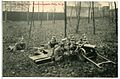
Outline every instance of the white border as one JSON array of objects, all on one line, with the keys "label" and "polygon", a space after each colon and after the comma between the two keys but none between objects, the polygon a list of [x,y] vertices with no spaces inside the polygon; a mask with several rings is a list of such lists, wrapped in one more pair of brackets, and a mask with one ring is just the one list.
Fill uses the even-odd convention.
[{"label": "white border", "polygon": [[[2,28],[3,30],[2,25],[2,1],[0,1],[1,6],[0,7],[1,12],[0,15],[1,18],[0,19],[1,22],[0,23],[1,27],[0,25],[0,41],[1,39],[0,44],[0,52],[1,50],[0,55],[0,60],[1,58],[0,63],[0,69],[1,73],[0,71],[0,77],[4,79],[27,79],[25,78],[34,79],[32,78],[36,79],[40,79],[39,78],[43,79],[47,79],[47,78],[51,79],[52,78],[53,79],[60,78],[62,77],[57,77],[2,77],[2,60],[3,62],[2,58],[3,50],[2,45],[3,47],[2,40],[2,33],[3,35]],[[119,17],[120,19],[120,11],[119,13],[120,9],[120,6],[118,6],[118,79],[120,78],[120,74],[119,76],[120,72],[119,74],[120,69],[119,65],[120,67],[120,60],[119,62],[120,57],[119,55],[120,51],[119,53],[120,50],[119,48],[120,40],[119,42],[120,38],[120,37],[119,33],[120,35],[119,29],[120,31],[119,25],[120,27]],[[118,5],[120,5],[120,4],[119,0],[76,0],[79,1],[118,1]],[[36,1],[34,0],[2,0],[5,1]],[[57,0],[35,0],[38,1],[59,1]],[[61,1],[76,1],[74,0],[58,0]],[[90,79],[93,78],[102,79],[97,77],[92,77],[90,78],[89,76]],[[86,79],[86,77],[84,78],[85,77],[81,77],[79,78]],[[67,79],[63,77],[62,78],[62,79]],[[71,77],[66,77],[72,79],[72,77],[70,78]],[[113,78],[111,79],[115,79],[117,78]],[[80,77],[75,77],[78,78]]]},{"label": "white border", "polygon": [[2,0],[5,1],[120,1],[118,0]]}]

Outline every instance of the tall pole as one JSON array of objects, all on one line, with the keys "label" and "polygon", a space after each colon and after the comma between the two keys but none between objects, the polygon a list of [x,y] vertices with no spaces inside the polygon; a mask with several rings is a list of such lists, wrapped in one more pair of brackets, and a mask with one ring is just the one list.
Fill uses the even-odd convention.
[{"label": "tall pole", "polygon": [[92,2],[92,6],[93,12],[93,34],[95,34],[95,21],[94,10],[94,2]]},{"label": "tall pole", "polygon": [[65,18],[64,19],[65,23],[64,34],[65,32],[64,37],[66,37],[67,36],[66,31],[67,25],[67,21],[66,12],[67,14],[66,7],[66,0],[64,3],[64,16]]}]

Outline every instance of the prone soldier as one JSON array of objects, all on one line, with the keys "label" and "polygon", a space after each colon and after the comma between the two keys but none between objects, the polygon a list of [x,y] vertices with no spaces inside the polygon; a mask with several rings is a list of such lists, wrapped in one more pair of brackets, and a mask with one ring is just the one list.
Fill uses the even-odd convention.
[{"label": "prone soldier", "polygon": [[24,41],[23,35],[21,39],[20,37],[20,41],[16,43],[15,44],[14,46],[10,46],[9,45],[8,50],[13,51],[20,50],[24,50],[26,47],[26,43]]}]

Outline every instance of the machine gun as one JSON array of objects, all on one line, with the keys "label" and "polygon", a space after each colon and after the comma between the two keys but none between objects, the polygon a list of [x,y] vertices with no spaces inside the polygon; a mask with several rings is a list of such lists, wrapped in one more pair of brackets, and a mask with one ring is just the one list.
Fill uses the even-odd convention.
[{"label": "machine gun", "polygon": [[[102,64],[111,63],[116,64],[116,63],[99,54],[99,53],[96,48],[96,45],[86,44],[81,44],[83,45],[78,45],[75,51],[76,53],[77,51],[77,55],[81,61],[83,61],[87,60],[94,64],[99,68],[103,68],[101,66]],[[102,60],[102,61],[97,63],[96,60]]]}]

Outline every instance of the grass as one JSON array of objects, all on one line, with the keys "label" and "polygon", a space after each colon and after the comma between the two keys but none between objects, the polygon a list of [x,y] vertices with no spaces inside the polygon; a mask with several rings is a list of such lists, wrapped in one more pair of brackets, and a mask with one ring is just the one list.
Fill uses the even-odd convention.
[{"label": "grass", "polygon": [[[28,39],[29,33],[29,28],[30,26],[24,21],[10,21],[6,23],[4,21],[3,24],[3,76],[6,77],[49,77],[47,76],[56,77],[117,77],[117,70],[118,72],[117,64],[116,65],[110,64],[105,64],[103,69],[100,69],[96,67],[96,66],[89,62],[81,62],[76,59],[74,60],[70,60],[70,62],[66,61],[56,63],[40,64],[36,64],[31,60],[30,60],[28,56],[34,51],[30,50],[27,50],[27,49],[23,52],[17,51],[13,52],[9,52],[7,49],[9,45],[13,45],[18,41],[21,36],[24,36],[26,42],[28,42],[29,38]],[[89,23],[87,23],[87,19],[81,19],[80,21],[79,32],[77,35],[75,32],[76,24],[76,20],[74,19],[71,20],[72,27],[69,22],[68,20],[67,29],[67,35],[72,34],[74,34],[77,40],[78,39],[79,39],[83,33],[86,33],[86,35],[91,44],[95,44],[98,48],[99,52],[104,56],[113,61],[117,63],[118,61],[117,60],[118,52],[117,50],[118,46],[116,32],[115,24],[113,23],[109,24],[108,19],[104,18],[98,18],[100,19],[96,19],[96,33],[94,36],[93,31],[92,21]],[[35,25],[32,29],[30,41],[30,46],[40,46],[40,44],[44,44],[48,42],[54,34],[56,36],[58,41],[60,41],[63,37],[64,39],[64,21],[62,20],[58,20],[54,23],[51,21],[43,21],[42,27],[40,24],[40,21],[35,21]]]}]

